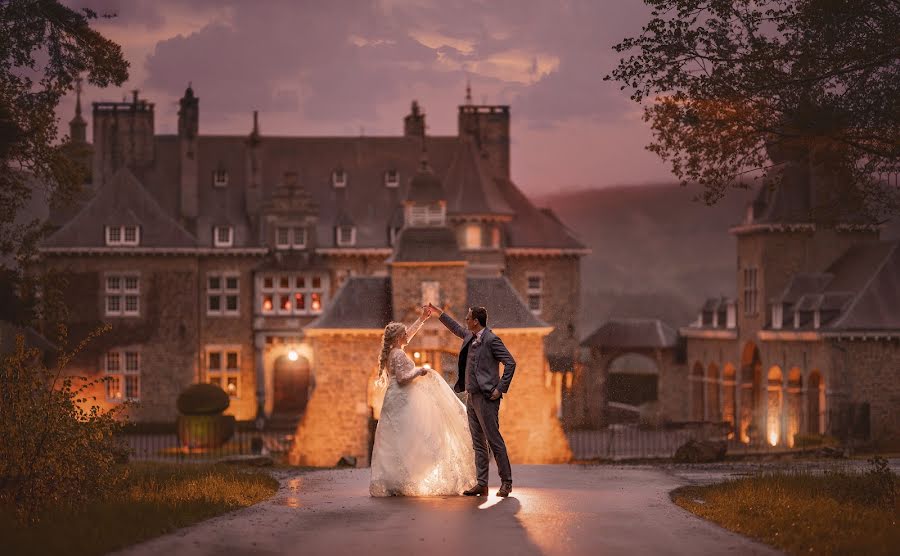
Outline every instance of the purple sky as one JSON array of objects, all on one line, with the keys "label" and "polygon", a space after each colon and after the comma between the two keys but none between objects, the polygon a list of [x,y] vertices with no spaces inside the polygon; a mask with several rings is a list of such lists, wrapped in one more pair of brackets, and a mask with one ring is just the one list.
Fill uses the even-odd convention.
[{"label": "purple sky", "polygon": [[[649,128],[641,119],[641,111],[616,84],[602,81],[619,57],[610,47],[626,35],[636,34],[650,13],[640,0],[484,0],[254,1],[232,0],[67,0],[68,5],[118,13],[118,18],[94,23],[99,31],[122,46],[131,66],[130,79],[122,89],[85,90],[84,101],[119,100],[135,87],[156,106],[156,133],[175,133],[177,101],[190,80],[200,100],[200,126],[202,134],[241,134],[250,132],[252,110],[259,110],[263,135],[399,135],[412,98],[418,100],[426,113],[429,133],[443,135],[456,133],[456,105],[463,103],[466,80],[471,80],[474,103],[510,104],[512,113],[512,172],[515,182],[532,195],[582,187],[673,181],[666,165],[643,148],[650,140]],[[61,104],[59,114],[64,125],[73,113],[74,95]]]}]

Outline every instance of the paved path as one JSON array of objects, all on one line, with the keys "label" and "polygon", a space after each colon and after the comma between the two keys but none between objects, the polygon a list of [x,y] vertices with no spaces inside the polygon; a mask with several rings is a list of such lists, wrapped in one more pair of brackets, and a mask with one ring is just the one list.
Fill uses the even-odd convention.
[{"label": "paved path", "polygon": [[647,466],[558,466],[514,466],[514,494],[508,499],[495,498],[496,484],[487,499],[460,497],[434,498],[369,498],[368,493],[369,469],[335,470],[282,474],[282,487],[273,499],[246,509],[228,514],[137,546],[122,553],[131,556],[175,554],[179,556],[273,554],[352,554],[359,556],[422,554],[453,556],[555,554],[742,554],[774,554],[778,552],[701,520],[669,502],[668,491],[692,481],[664,469]]}]

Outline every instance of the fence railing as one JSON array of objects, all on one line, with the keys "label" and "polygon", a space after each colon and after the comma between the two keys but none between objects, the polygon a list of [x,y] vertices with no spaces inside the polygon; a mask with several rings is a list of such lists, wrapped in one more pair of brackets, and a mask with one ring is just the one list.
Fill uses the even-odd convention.
[{"label": "fence railing", "polygon": [[614,460],[672,458],[679,447],[691,440],[698,441],[727,441],[727,454],[741,454],[772,453],[790,451],[786,446],[772,446],[766,443],[747,444],[727,439],[727,429],[720,424],[714,423],[695,423],[672,427],[647,427],[636,425],[611,425],[607,428],[599,430],[569,430],[567,434],[574,461],[602,459]]},{"label": "fence railing", "polygon": [[189,431],[179,431],[175,425],[159,425],[154,427],[137,427],[125,430],[119,436],[131,460],[143,461],[210,462],[231,456],[252,455],[267,455],[278,456],[285,455],[290,449],[293,443],[293,436],[282,432],[257,430],[251,427],[235,427],[233,431],[222,432],[220,427],[213,425],[192,426]]}]

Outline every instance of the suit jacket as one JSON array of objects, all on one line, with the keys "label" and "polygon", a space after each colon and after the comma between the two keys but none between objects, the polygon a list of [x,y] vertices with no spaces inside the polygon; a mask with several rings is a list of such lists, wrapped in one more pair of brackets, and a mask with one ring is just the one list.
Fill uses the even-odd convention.
[{"label": "suit jacket", "polygon": [[[493,333],[489,328],[485,328],[481,336],[481,346],[473,366],[476,380],[484,396],[489,398],[496,387],[503,394],[508,391],[516,366],[516,362],[500,338]],[[458,361],[458,379],[454,387],[454,391],[461,392],[465,391],[466,368],[469,348],[475,337],[473,333],[457,322],[445,312],[441,315],[439,320],[454,334],[463,340]],[[504,364],[504,371],[501,378],[499,371],[499,363]]]}]

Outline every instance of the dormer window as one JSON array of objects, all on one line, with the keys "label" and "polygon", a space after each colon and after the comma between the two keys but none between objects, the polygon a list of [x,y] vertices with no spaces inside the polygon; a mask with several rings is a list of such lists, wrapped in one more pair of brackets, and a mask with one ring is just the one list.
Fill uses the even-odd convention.
[{"label": "dormer window", "polygon": [[422,205],[417,204],[408,206],[407,213],[407,224],[412,227],[441,226],[445,224],[446,212],[445,205],[441,204],[436,204]]},{"label": "dormer window", "polygon": [[216,187],[223,187],[227,186],[228,182],[228,174],[226,170],[222,169],[218,169],[213,172],[213,185]]},{"label": "dormer window", "polygon": [[783,328],[783,317],[784,305],[781,303],[776,303],[772,305],[772,328],[777,330]]},{"label": "dormer window", "polygon": [[478,249],[482,248],[482,228],[480,223],[475,222],[466,224],[463,228],[463,245],[465,249]]},{"label": "dormer window", "polygon": [[276,247],[279,249],[302,249],[306,248],[307,240],[307,235],[305,227],[295,226],[280,226],[276,228]]},{"label": "dormer window", "polygon": [[348,226],[338,226],[336,232],[337,246],[353,246],[356,242],[356,228],[353,226]]},{"label": "dormer window", "polygon": [[347,174],[343,169],[338,169],[333,171],[332,176],[332,183],[333,187],[338,188],[342,188],[346,187],[347,183]]},{"label": "dormer window", "polygon": [[135,226],[105,226],[106,245],[113,246],[135,246],[139,245],[140,237],[139,227]]},{"label": "dormer window", "polygon": [[395,188],[399,187],[400,182],[400,178],[399,171],[395,170],[389,170],[385,172],[384,178],[385,186],[391,188]]},{"label": "dormer window", "polygon": [[233,244],[233,227],[229,226],[215,226],[213,232],[214,247],[231,247]]}]

